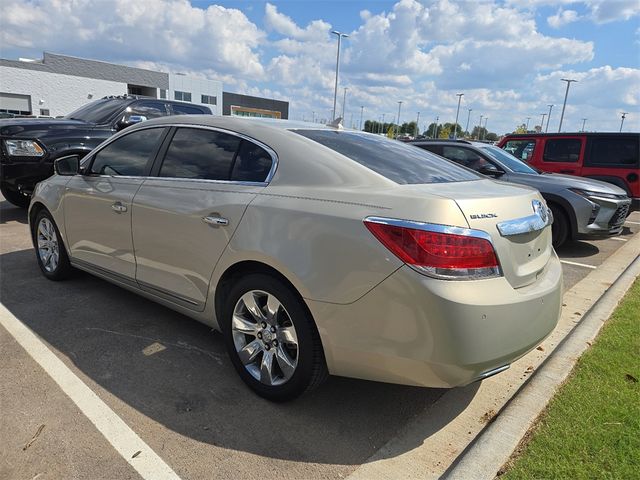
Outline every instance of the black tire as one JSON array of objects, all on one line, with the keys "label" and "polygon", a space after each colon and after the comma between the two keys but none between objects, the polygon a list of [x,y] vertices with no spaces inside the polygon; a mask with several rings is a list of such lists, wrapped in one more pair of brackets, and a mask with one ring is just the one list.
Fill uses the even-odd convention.
[{"label": "black tire", "polygon": [[5,185],[0,185],[0,190],[5,199],[12,204],[18,207],[23,208],[28,208],[30,201],[30,196],[25,195],[18,191],[11,189]]},{"label": "black tire", "polygon": [[563,210],[552,203],[550,206],[554,219],[552,226],[552,245],[557,249],[565,243],[568,237],[569,231],[569,225],[567,217]]},{"label": "black tire", "polygon": [[[72,268],[60,233],[50,213],[47,210],[43,209],[37,213],[32,232],[33,240],[37,261],[43,275],[50,280],[57,281],[69,278],[72,272]],[[47,261],[47,257],[39,247],[39,236],[40,238],[39,228],[42,221],[48,221],[52,229],[57,248],[57,261],[54,268],[52,263]],[[56,247],[52,246],[47,249],[49,252]]]},{"label": "black tire", "polygon": [[[240,278],[230,287],[222,308],[221,327],[229,356],[236,370],[244,382],[257,394],[271,401],[280,402],[291,400],[321,384],[327,377],[328,373],[321,343],[315,324],[302,300],[282,281],[272,276],[261,273],[252,273]],[[296,351],[297,365],[290,378],[280,385],[268,385],[255,378],[244,365],[237,351],[232,330],[232,319],[236,306],[245,293],[259,291],[275,297],[284,309],[284,315],[294,326],[298,344]],[[265,335],[259,339],[247,333],[247,342],[256,340],[265,344]],[[265,352],[263,351],[255,357],[261,359]],[[260,310],[266,312],[266,306]],[[273,338],[278,338],[275,332]]]}]

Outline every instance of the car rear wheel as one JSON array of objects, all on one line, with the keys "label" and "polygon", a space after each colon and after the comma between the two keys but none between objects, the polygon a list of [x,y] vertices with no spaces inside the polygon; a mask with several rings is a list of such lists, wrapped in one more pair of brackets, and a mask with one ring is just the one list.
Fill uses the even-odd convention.
[{"label": "car rear wheel", "polygon": [[328,375],[318,332],[308,311],[302,302],[287,285],[278,279],[264,274],[251,274],[239,279],[231,288],[225,302],[221,325],[227,349],[233,364],[243,381],[259,395],[273,401],[283,401],[290,400],[320,384]]},{"label": "car rear wheel", "polygon": [[58,229],[50,214],[45,210],[41,210],[37,215],[33,230],[34,242],[38,264],[44,276],[51,280],[63,280],[70,276],[72,269],[61,237]]},{"label": "car rear wheel", "polygon": [[568,237],[569,227],[567,217],[564,212],[557,206],[552,204],[550,207],[553,214],[554,220],[552,226],[552,243],[554,248],[558,248],[565,243]]},{"label": "car rear wheel", "polygon": [[30,197],[18,191],[11,189],[4,185],[0,186],[0,190],[5,199],[12,204],[21,208],[28,208],[30,201]]}]

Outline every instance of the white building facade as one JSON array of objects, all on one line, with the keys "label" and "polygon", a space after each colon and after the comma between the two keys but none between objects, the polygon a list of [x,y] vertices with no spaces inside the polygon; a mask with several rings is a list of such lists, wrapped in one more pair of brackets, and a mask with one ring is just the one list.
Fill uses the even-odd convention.
[{"label": "white building facade", "polygon": [[53,117],[66,115],[88,102],[107,96],[131,94],[184,101],[208,106],[214,115],[222,115],[222,82],[179,74],[170,74],[92,60],[53,54],[45,52],[42,60],[32,61],[0,59],[0,112],[22,115],[47,116]]}]

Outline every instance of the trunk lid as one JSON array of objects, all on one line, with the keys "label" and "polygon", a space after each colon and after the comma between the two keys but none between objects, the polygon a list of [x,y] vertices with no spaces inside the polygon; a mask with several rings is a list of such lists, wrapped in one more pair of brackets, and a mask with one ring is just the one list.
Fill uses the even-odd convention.
[{"label": "trunk lid", "polygon": [[[532,188],[487,180],[472,182],[440,184],[431,185],[432,193],[454,199],[467,221],[469,228],[485,231],[491,236],[504,276],[515,289],[534,283],[554,253],[551,242],[551,230],[550,223],[545,227],[544,217],[546,213],[546,205],[538,192]],[[537,214],[533,207],[535,202],[541,202],[543,208],[541,214]],[[525,233],[511,234],[521,228]],[[525,231],[532,226],[540,229]],[[503,233],[497,228],[500,223]],[[507,232],[510,227],[513,232]]]}]

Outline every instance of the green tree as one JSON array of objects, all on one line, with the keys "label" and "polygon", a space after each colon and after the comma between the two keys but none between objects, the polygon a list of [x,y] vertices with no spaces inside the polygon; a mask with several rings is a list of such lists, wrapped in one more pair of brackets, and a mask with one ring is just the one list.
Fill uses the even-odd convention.
[{"label": "green tree", "polygon": [[526,123],[525,125],[524,123],[516,127],[513,133],[516,134],[523,134],[527,133]]},{"label": "green tree", "polygon": [[498,140],[498,136],[497,134],[493,132],[490,132],[486,134],[485,139],[491,141],[496,141]]}]

